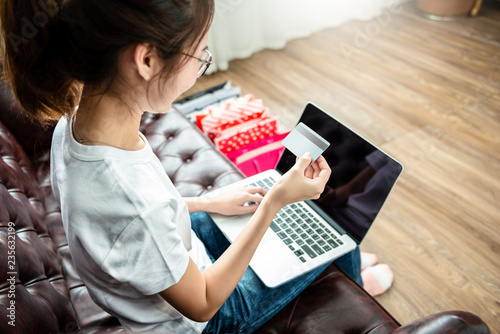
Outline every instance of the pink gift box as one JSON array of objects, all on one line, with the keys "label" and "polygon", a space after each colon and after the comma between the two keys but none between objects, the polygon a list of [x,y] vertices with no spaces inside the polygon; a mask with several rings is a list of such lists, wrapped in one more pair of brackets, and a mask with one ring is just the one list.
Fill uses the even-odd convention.
[{"label": "pink gift box", "polygon": [[274,169],[282,153],[285,148],[281,142],[290,132],[285,132],[287,133],[278,134],[255,142],[227,154],[227,157],[248,177],[269,169]]}]

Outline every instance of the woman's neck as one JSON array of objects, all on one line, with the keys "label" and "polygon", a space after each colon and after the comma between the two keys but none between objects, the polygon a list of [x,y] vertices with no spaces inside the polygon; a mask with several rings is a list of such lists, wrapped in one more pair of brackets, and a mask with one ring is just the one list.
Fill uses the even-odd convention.
[{"label": "woman's neck", "polygon": [[96,95],[89,94],[84,90],[82,96],[76,115],[74,126],[74,137],[84,145],[105,145],[132,151],[142,149],[145,144],[139,134],[139,129],[141,118],[143,113],[139,106],[130,105],[115,97],[106,94]]}]

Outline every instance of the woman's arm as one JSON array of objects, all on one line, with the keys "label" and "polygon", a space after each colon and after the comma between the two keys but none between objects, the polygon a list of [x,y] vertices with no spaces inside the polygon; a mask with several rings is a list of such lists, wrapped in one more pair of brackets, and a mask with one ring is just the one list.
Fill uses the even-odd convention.
[{"label": "woman's arm", "polygon": [[191,259],[187,269],[180,282],[160,293],[162,297],[181,313],[192,320],[200,322],[209,321],[232,292],[243,275],[259,243],[273,218],[280,208],[269,204],[269,201],[263,200],[250,220],[238,237],[215,263],[202,274]]},{"label": "woman's arm", "polygon": [[220,193],[220,192],[209,193],[199,197],[190,197],[184,198],[189,210],[189,213],[200,212],[205,212],[216,213],[226,215],[237,215],[255,212],[258,206],[257,204],[245,205],[248,203],[260,203],[267,192],[263,188],[259,187],[248,186]]},{"label": "woman's arm", "polygon": [[232,292],[243,275],[259,243],[277,212],[285,205],[302,200],[319,198],[330,175],[330,169],[322,156],[316,162],[309,166],[310,160],[310,155],[300,158],[292,169],[281,178],[262,199],[251,219],[237,238],[217,261],[202,274],[191,260],[188,267],[180,282],[160,293],[163,298],[180,312],[189,318],[196,321],[207,321],[215,314]]}]

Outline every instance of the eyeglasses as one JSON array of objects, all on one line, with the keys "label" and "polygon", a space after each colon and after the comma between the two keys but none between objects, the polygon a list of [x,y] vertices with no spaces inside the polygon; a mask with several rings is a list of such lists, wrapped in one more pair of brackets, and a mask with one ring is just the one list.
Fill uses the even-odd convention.
[{"label": "eyeglasses", "polygon": [[199,61],[199,66],[197,78],[199,78],[203,76],[208,69],[209,67],[212,63],[212,56],[211,52],[207,49],[205,49],[203,54],[201,58],[198,58],[194,56],[188,54],[184,54],[187,56],[195,59]]}]

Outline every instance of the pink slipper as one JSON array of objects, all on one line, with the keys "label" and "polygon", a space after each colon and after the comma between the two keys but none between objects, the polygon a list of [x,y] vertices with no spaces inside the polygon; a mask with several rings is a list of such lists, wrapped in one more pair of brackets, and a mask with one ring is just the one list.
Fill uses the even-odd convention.
[{"label": "pink slipper", "polygon": [[363,252],[361,252],[361,269],[363,270],[376,264],[378,260],[376,255],[374,254]]},{"label": "pink slipper", "polygon": [[364,289],[372,296],[380,295],[386,292],[392,285],[394,278],[392,271],[387,264],[381,264],[369,267],[362,270],[361,275]]}]

